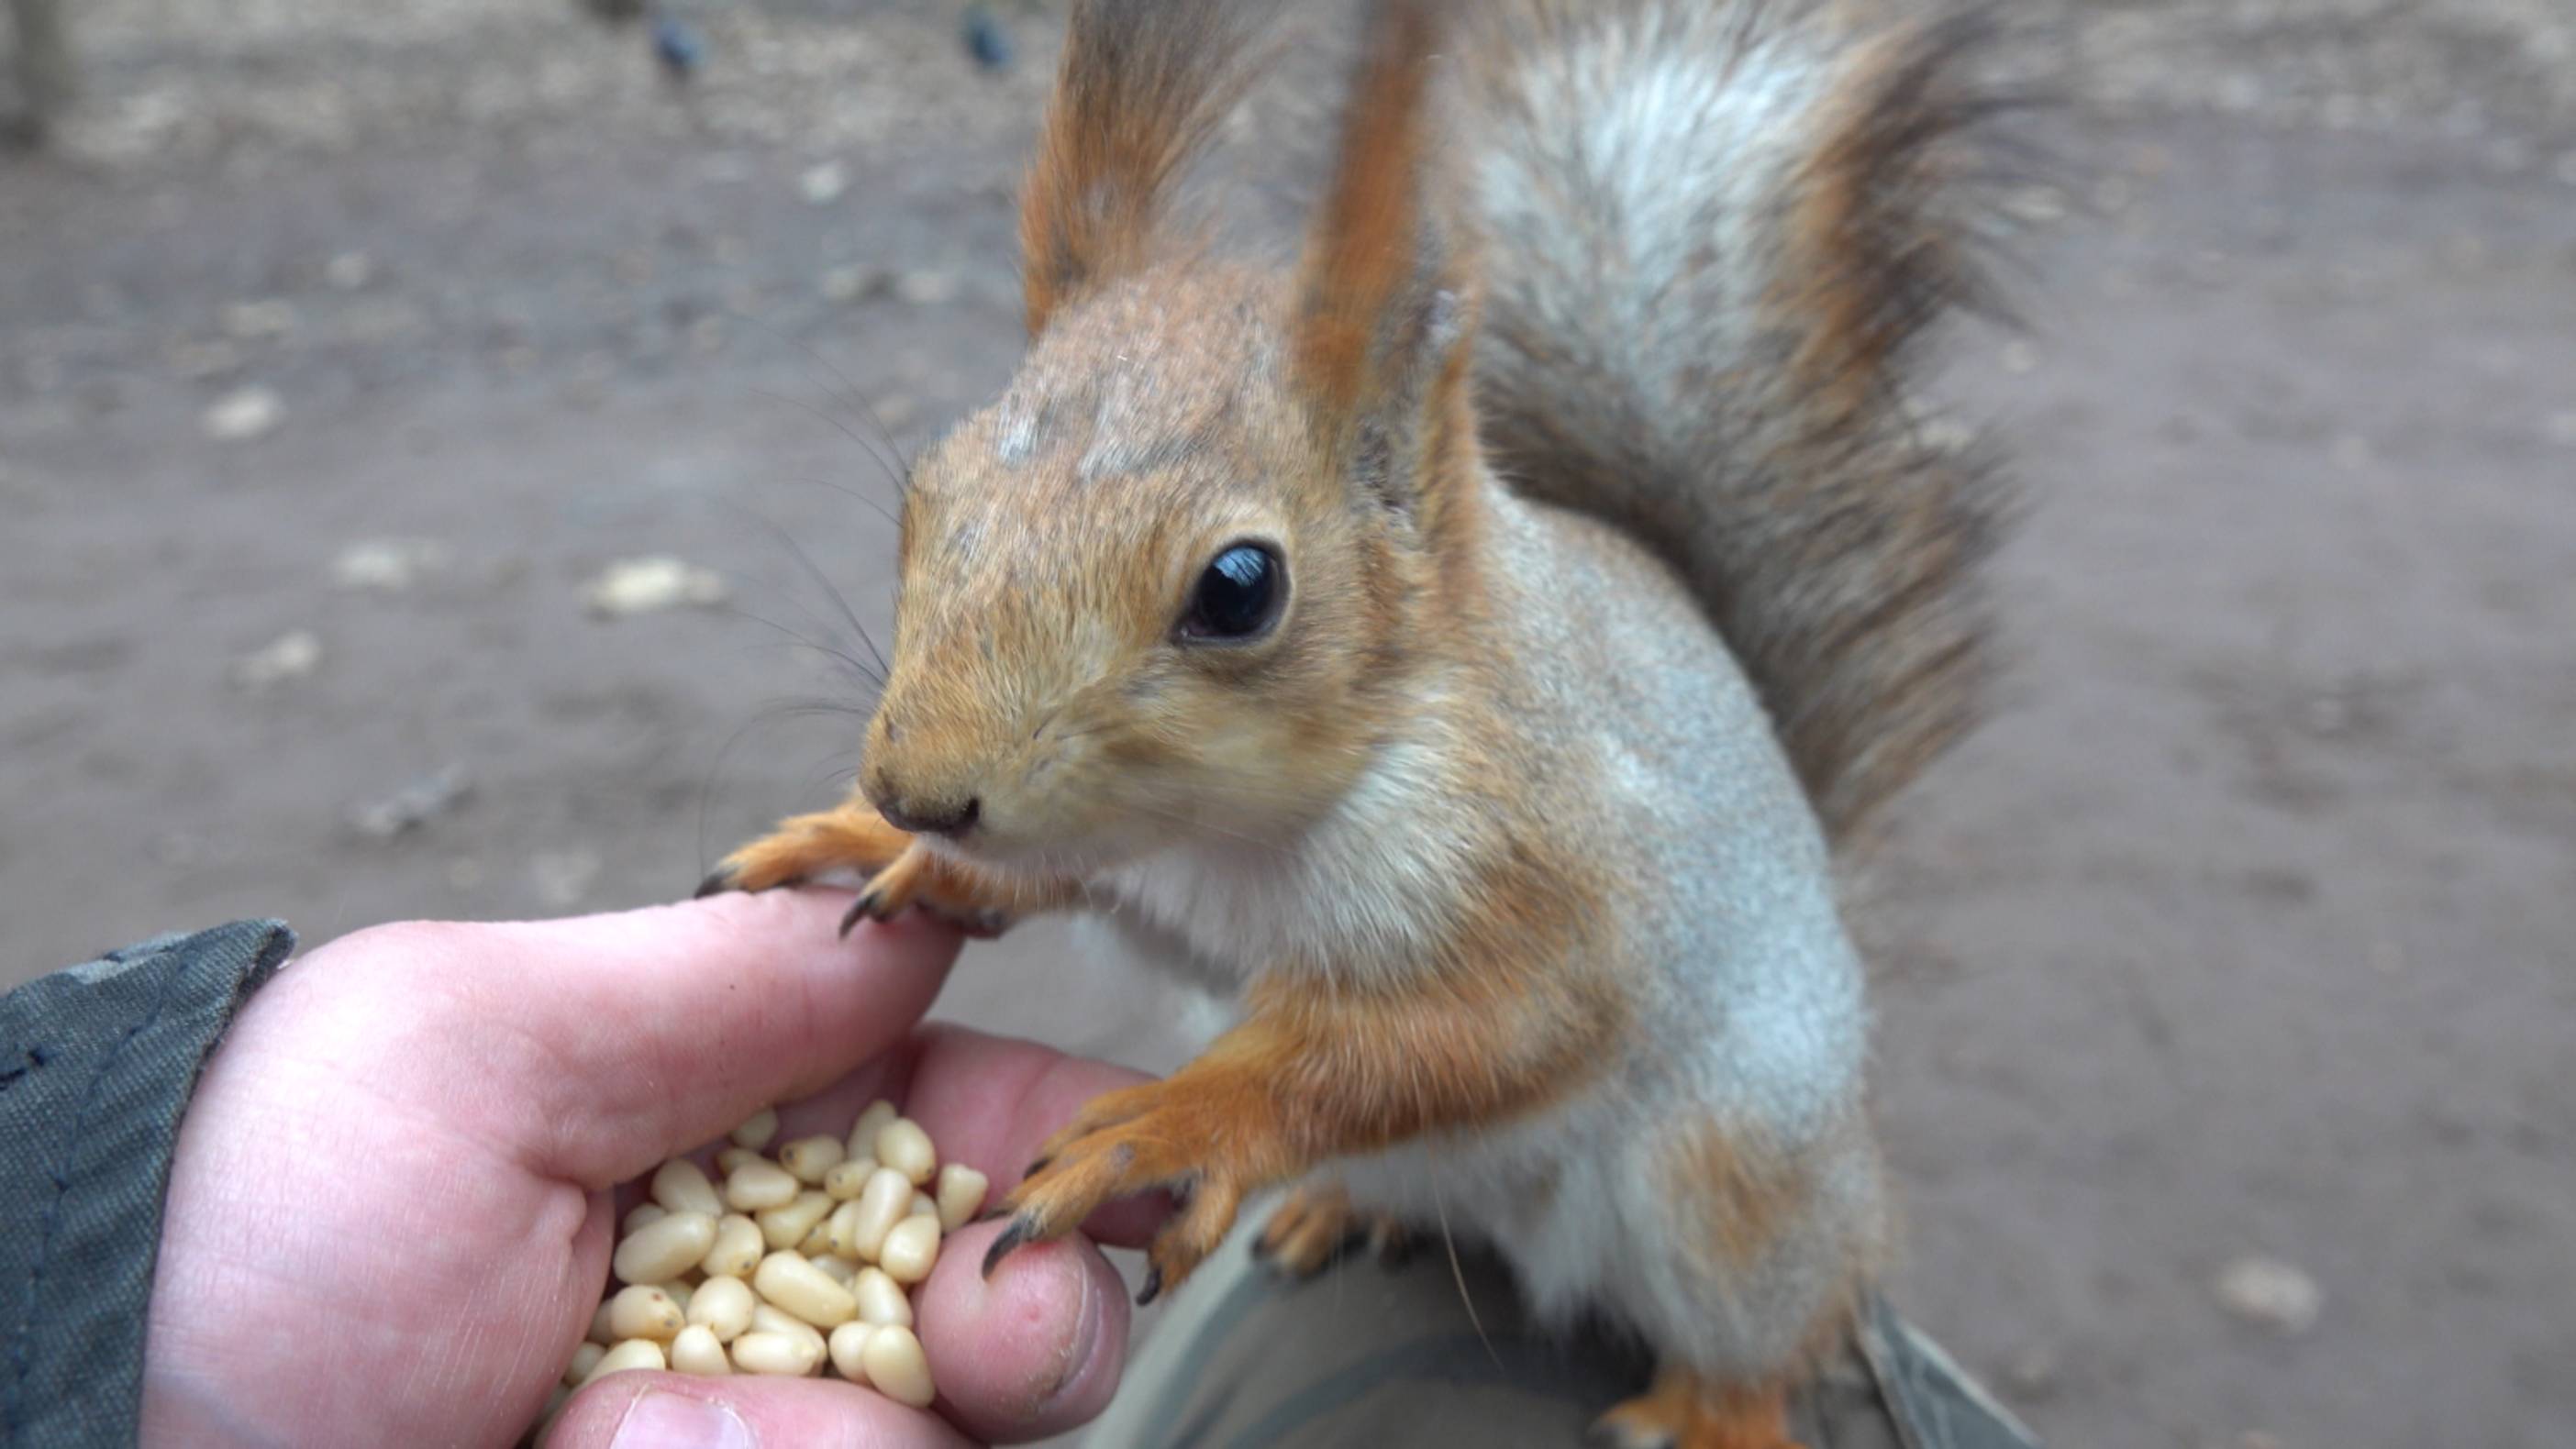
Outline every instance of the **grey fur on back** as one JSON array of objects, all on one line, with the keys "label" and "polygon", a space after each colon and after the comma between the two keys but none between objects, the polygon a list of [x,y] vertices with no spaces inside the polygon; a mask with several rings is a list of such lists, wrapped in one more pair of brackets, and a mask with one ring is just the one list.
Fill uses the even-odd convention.
[{"label": "grey fur on back", "polygon": [[1477,6],[1462,91],[1463,200],[1481,237],[1487,292],[1475,366],[1485,437],[1498,469],[1519,491],[1605,518],[1645,543],[1684,578],[1747,670],[1830,836],[1840,845],[1970,722],[1986,661],[1974,583],[1995,510],[1984,470],[1925,445],[1907,413],[1905,367],[1925,327],[1968,291],[1959,141],[1981,104],[1959,72],[1975,33],[1965,22],[1859,21],[1824,0],[1492,0]]}]

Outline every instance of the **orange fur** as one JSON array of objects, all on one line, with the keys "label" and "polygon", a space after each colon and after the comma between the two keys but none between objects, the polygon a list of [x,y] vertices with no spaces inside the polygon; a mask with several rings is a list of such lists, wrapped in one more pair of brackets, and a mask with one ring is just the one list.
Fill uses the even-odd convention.
[{"label": "orange fur", "polygon": [[1751,1389],[1711,1384],[1688,1370],[1667,1366],[1659,1370],[1647,1393],[1614,1407],[1598,1421],[1595,1437],[1616,1449],[1801,1449],[1788,1433],[1785,1390],[1779,1386]]},{"label": "orange fur", "polygon": [[791,817],[780,822],[769,834],[734,850],[719,866],[709,882],[749,892],[799,884],[834,873],[849,872],[870,875],[890,868],[914,846],[914,837],[893,827],[863,802],[853,801],[833,810]]},{"label": "orange fur", "polygon": [[1667,1190],[1672,1200],[1698,1220],[1697,1240],[1728,1267],[1750,1265],[1779,1241],[1784,1227],[1812,1191],[1803,1163],[1762,1148],[1759,1130],[1711,1121],[1688,1124],[1682,1128]]},{"label": "orange fur", "polygon": [[1340,1182],[1307,1183],[1294,1191],[1272,1212],[1255,1244],[1256,1255],[1286,1278],[1304,1278],[1318,1274],[1337,1261],[1346,1248],[1361,1243],[1390,1262],[1410,1250],[1410,1234],[1403,1224],[1391,1215],[1357,1209]]},{"label": "orange fur", "polygon": [[1172,183],[1206,141],[1251,67],[1246,36],[1253,18],[1244,4],[1169,4],[1159,0],[1084,0],[1074,5],[1057,85],[1022,195],[1021,234],[1027,326],[1035,336],[1066,303],[1110,277],[1139,270],[1148,260]]},{"label": "orange fur", "polygon": [[1305,979],[1266,978],[1249,990],[1243,1021],[1168,1079],[1114,1092],[1092,1102],[1050,1141],[1033,1171],[1003,1201],[1015,1220],[1004,1244],[1060,1237],[1108,1202],[1164,1186],[1188,1188],[1189,1205],[1156,1238],[1149,1254],[1158,1288],[1177,1285],[1223,1240],[1243,1198],[1333,1158],[1361,1154],[1444,1129],[1494,1126],[1544,1106],[1583,1082],[1624,1026],[1626,1005],[1614,984],[1548,948],[1566,937],[1571,922],[1547,919],[1518,893],[1487,890],[1476,919],[1458,934],[1475,954],[1432,977],[1376,989]]},{"label": "orange fur", "polygon": [[[1451,598],[1468,602],[1482,596],[1471,571],[1480,541],[1474,503],[1485,472],[1468,381],[1475,308],[1473,255],[1443,215],[1439,176],[1430,163],[1430,84],[1446,17],[1441,0],[1388,0],[1375,8],[1341,132],[1335,171],[1323,198],[1301,266],[1293,336],[1297,381],[1336,479],[1352,471],[1415,475],[1419,481],[1405,500]],[[1388,454],[1380,461],[1353,457],[1371,447]]]},{"label": "orange fur", "polygon": [[1401,305],[1418,286],[1426,217],[1423,193],[1423,111],[1433,22],[1424,0],[1395,0],[1380,7],[1343,129],[1338,168],[1325,198],[1307,261],[1297,339],[1301,381],[1311,390],[1327,428],[1347,427],[1364,395],[1385,385],[1379,372],[1389,324],[1400,321]]},{"label": "orange fur", "polygon": [[1845,427],[1888,385],[1887,368],[1906,333],[1902,318],[1888,316],[1875,289],[1852,285],[1853,272],[1877,263],[1872,169],[1866,163],[1868,149],[1880,143],[1871,128],[1870,102],[1906,53],[1894,39],[1880,39],[1858,60],[1838,102],[1842,115],[1812,164],[1788,222],[1803,262],[1775,303],[1782,314],[1799,318],[1800,332],[1789,366],[1822,405],[1818,421]]},{"label": "orange fur", "polygon": [[953,921],[994,929],[1010,917],[1061,907],[1074,891],[1067,883],[995,874],[934,853],[912,836],[892,826],[866,801],[855,797],[837,809],[785,819],[771,833],[732,852],[709,877],[706,888],[761,891],[846,872],[868,876],[861,898],[867,914],[884,919],[916,905]]}]

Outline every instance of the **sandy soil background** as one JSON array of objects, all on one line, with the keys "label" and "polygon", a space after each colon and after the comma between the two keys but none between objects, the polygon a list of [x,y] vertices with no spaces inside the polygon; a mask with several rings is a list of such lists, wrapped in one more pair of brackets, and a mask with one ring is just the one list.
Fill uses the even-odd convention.
[{"label": "sandy soil background", "polygon": [[[2061,179],[2013,197],[2028,335],[1964,334],[1946,376],[1963,416],[1998,419],[2020,454],[2031,514],[1999,568],[2017,671],[1991,725],[1912,800],[1867,915],[1882,964],[1882,1111],[1910,1214],[1903,1301],[2058,1443],[2108,1449],[2565,1445],[2576,1420],[2576,64],[2576,15],[2559,0],[2048,0],[2011,56],[2068,97],[2046,128]],[[849,636],[832,593],[879,621],[890,583],[885,480],[861,446],[878,422],[912,447],[997,385],[1017,353],[1008,196],[1059,23],[1045,9],[1004,7],[1018,63],[980,70],[943,4],[791,0],[697,10],[711,58],[689,95],[663,85],[640,33],[606,31],[555,0],[99,0],[81,7],[93,89],[54,157],[0,162],[0,982],[151,933],[274,913],[317,942],[378,920],[600,909],[670,898],[746,831],[838,791],[865,695],[828,655]],[[1171,1060],[1155,1003],[1031,934],[962,967],[943,1013],[1153,1065]],[[654,554],[712,571],[726,601],[608,619],[585,596],[612,563]]]}]

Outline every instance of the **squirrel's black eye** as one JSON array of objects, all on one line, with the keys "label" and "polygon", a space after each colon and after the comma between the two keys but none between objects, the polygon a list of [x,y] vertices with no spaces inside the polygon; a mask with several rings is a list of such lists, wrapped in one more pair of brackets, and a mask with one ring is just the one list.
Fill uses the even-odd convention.
[{"label": "squirrel's black eye", "polygon": [[1264,546],[1246,543],[1228,546],[1208,565],[1197,585],[1181,630],[1186,638],[1201,640],[1238,641],[1260,636],[1276,620],[1284,594],[1284,567],[1276,555]]}]

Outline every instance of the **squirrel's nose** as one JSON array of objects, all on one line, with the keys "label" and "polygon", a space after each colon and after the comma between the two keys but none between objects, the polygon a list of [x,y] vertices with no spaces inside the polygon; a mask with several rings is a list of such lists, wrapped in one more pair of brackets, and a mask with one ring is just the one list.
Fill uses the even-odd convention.
[{"label": "squirrel's nose", "polygon": [[980,797],[969,797],[961,803],[930,802],[888,795],[878,803],[879,811],[889,823],[909,833],[960,836],[973,826],[980,816]]}]

